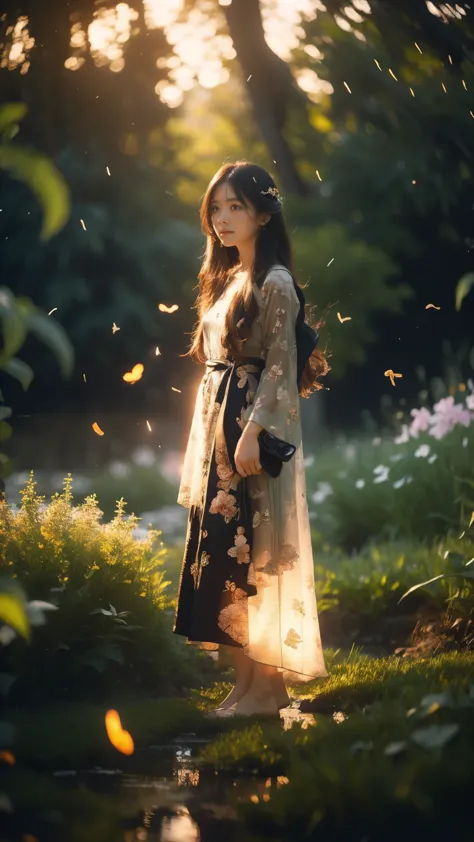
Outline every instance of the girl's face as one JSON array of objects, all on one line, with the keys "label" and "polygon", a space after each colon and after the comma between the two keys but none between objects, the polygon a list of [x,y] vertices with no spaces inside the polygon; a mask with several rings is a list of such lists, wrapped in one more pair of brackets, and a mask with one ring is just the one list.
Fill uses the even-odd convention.
[{"label": "girl's face", "polygon": [[224,182],[215,189],[213,198],[210,206],[212,227],[225,247],[236,246],[238,249],[254,241],[262,224],[271,218],[269,214],[257,213],[253,205],[247,200],[246,207],[237,198],[231,185]]}]

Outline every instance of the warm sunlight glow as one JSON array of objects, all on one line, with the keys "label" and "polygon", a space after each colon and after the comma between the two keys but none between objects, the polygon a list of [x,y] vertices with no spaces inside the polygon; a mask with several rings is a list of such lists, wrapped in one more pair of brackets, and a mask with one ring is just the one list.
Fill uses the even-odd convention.
[{"label": "warm sunlight glow", "polygon": [[[144,21],[148,30],[162,29],[174,55],[161,55],[156,58],[156,67],[167,75],[156,82],[155,91],[160,100],[170,108],[175,108],[182,104],[185,93],[197,86],[209,90],[226,83],[231,75],[226,63],[235,60],[236,54],[231,37],[225,31],[225,7],[231,5],[232,0],[221,0],[217,6],[210,6],[203,0],[186,9],[184,0],[142,0]],[[96,8],[91,22],[87,27],[77,14],[72,17],[70,36],[71,55],[63,62],[66,69],[74,71],[82,67],[89,51],[97,67],[105,67],[117,74],[126,66],[126,44],[140,32],[139,13],[126,2],[112,3]],[[327,9],[321,0],[260,0],[265,39],[272,50],[284,61],[290,60],[292,50],[299,46],[304,37],[303,22],[312,20]],[[28,53],[36,42],[29,36],[27,16],[23,16],[5,31],[9,42],[0,45],[0,66],[27,72],[29,66]],[[308,67],[297,74],[298,85],[316,102],[324,95],[332,93],[332,87],[318,76],[314,69]],[[352,23],[360,23],[363,19],[360,13],[370,14],[370,6],[367,0],[353,0],[336,19],[337,25],[364,40],[362,33],[353,30]],[[320,60],[324,57],[313,45],[307,44],[303,48],[312,59]]]},{"label": "warm sunlight glow", "polygon": [[6,35],[10,40],[6,43],[0,44],[0,67],[12,70],[19,68],[21,73],[27,72],[29,66],[28,55],[35,44],[35,39],[29,36],[28,23],[29,21],[27,16],[22,16],[17,19],[15,26],[9,26],[6,30]]}]

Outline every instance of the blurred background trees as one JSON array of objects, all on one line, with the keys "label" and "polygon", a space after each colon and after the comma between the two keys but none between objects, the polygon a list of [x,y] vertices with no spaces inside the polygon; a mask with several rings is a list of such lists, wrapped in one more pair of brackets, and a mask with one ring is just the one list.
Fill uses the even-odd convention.
[{"label": "blurred background trees", "polygon": [[[70,221],[51,242],[40,241],[41,209],[27,188],[8,174],[0,174],[0,231],[2,276],[16,294],[28,296],[64,327],[75,349],[76,367],[68,383],[60,383],[51,353],[30,336],[22,355],[39,373],[27,394],[10,381],[4,387],[6,399],[20,414],[83,415],[93,421],[115,413],[166,421],[184,437],[192,402],[192,387],[201,374],[184,355],[195,318],[196,279],[204,244],[198,221],[199,201],[211,176],[224,160],[243,158],[256,161],[273,172],[285,199],[285,213],[295,247],[298,273],[308,301],[329,312],[322,338],[332,354],[328,390],[317,398],[327,423],[334,428],[357,427],[367,412],[380,419],[383,406],[410,404],[428,379],[448,368],[453,384],[471,372],[472,294],[457,313],[453,297],[458,278],[472,269],[472,135],[474,127],[473,12],[467,3],[354,1],[348,2],[261,0],[155,2],[147,0],[99,5],[89,0],[65,4],[51,0],[38,6],[5,0],[0,35],[0,88],[3,102],[27,102],[29,110],[13,143],[30,145],[49,156],[68,181],[72,200]],[[143,378],[131,387],[121,377],[139,361],[145,366]],[[383,375],[388,367],[404,374],[394,389]],[[180,305],[175,313],[159,311],[158,303]]]}]

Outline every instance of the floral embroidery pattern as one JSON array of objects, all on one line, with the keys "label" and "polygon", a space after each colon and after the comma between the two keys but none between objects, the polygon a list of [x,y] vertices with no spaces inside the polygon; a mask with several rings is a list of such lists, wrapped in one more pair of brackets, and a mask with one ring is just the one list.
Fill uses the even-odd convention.
[{"label": "floral embroidery pattern", "polygon": [[293,569],[297,560],[300,556],[293,545],[288,543],[283,543],[280,549],[279,558],[270,558],[262,570],[266,573],[272,576],[276,575],[284,571],[289,571]]},{"label": "floral embroidery pattern", "polygon": [[246,594],[243,589],[237,587],[234,582],[226,580],[225,587],[225,591],[231,592],[232,602],[219,611],[218,624],[219,628],[228,634],[235,641],[244,646],[248,644],[248,610]]},{"label": "floral embroidery pattern", "polygon": [[209,509],[210,514],[218,514],[222,515],[227,523],[237,514],[236,499],[233,495],[221,490],[219,490],[211,502]]},{"label": "floral embroidery pattern", "polygon": [[305,616],[304,602],[295,598],[293,601],[293,610],[299,613],[303,616]]},{"label": "floral embroidery pattern", "polygon": [[229,459],[227,449],[225,444],[216,448],[216,471],[219,477],[217,484],[218,488],[223,489],[228,493],[230,489],[235,490],[241,478],[239,474],[234,471]]},{"label": "floral embroidery pattern", "polygon": [[267,523],[271,520],[270,511],[268,507],[263,513],[256,511],[253,516],[253,527],[256,528],[262,524],[260,523]]},{"label": "floral embroidery pattern", "polygon": [[274,380],[283,375],[284,371],[280,363],[271,366],[268,371],[267,375],[269,379]]},{"label": "floral embroidery pattern", "polygon": [[237,559],[238,564],[247,563],[251,562],[249,553],[250,547],[245,536],[245,532],[244,527],[240,526],[237,529],[237,533],[234,538],[234,546],[228,550],[228,555]]},{"label": "floral embroidery pattern", "polygon": [[202,572],[202,568],[208,565],[210,560],[210,556],[208,552],[202,551],[200,558],[200,561],[195,560],[191,566],[190,571],[194,579],[194,583],[195,589],[198,589],[200,585]]},{"label": "floral embroidery pattern", "polygon": [[292,628],[288,630],[288,632],[284,644],[291,648],[296,649],[298,645],[302,643],[302,639],[300,635],[296,631],[296,630]]}]

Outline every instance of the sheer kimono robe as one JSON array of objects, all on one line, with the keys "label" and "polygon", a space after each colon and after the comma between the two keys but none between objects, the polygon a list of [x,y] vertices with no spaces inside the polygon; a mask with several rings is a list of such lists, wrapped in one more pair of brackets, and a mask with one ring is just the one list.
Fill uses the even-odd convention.
[{"label": "sheer kimono robe", "polygon": [[[226,580],[225,587],[234,589],[232,604],[220,611],[219,623],[251,659],[283,669],[292,680],[304,681],[327,675],[321,642],[315,592],[312,548],[307,504],[297,374],[295,327],[299,304],[291,274],[283,267],[275,267],[268,273],[260,291],[254,284],[254,292],[261,311],[253,323],[251,335],[244,344],[245,358],[257,358],[261,365],[260,377],[250,369],[236,369],[246,392],[246,400],[240,416],[238,438],[248,421],[253,420],[278,437],[296,445],[297,449],[290,461],[284,464],[280,476],[275,479],[264,473],[240,478],[247,486],[252,532],[251,558],[243,558],[247,563],[249,587],[245,590]],[[202,577],[217,576],[216,566],[227,563],[226,549],[211,543],[202,565],[189,556],[191,544],[194,555],[199,528],[196,512],[203,512],[205,479],[214,450],[223,394],[219,388],[225,373],[225,364],[223,370],[207,369],[198,388],[177,502],[190,510],[188,523],[187,548],[180,579],[178,602],[173,632],[188,635],[188,641],[207,649],[218,649],[223,637],[210,633],[211,640],[193,637],[187,629],[192,629],[191,615]],[[221,344],[225,313],[233,296],[245,280],[240,273],[233,279],[220,298],[204,316],[204,350],[208,360],[226,360],[227,352]],[[231,611],[240,612],[235,625],[222,624],[222,617]],[[218,605],[206,604],[205,610],[212,619],[219,610]],[[238,574],[244,564],[234,566]],[[234,482],[239,482],[239,475],[234,473]],[[191,542],[191,530],[197,534]]]}]

